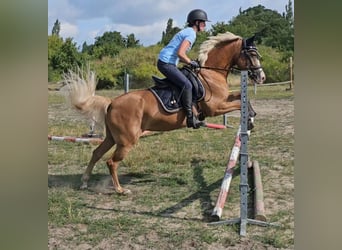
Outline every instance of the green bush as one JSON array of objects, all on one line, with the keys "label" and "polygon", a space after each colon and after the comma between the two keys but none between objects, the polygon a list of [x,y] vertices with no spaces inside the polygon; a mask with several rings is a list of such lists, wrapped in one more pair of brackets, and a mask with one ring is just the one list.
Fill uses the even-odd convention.
[{"label": "green bush", "polygon": [[134,88],[151,87],[149,86],[153,85],[152,75],[156,75],[157,76],[162,77],[162,75],[157,68],[156,65],[152,65],[149,63],[142,62],[139,66],[131,71],[132,74],[134,79],[135,80],[133,85],[131,86]]},{"label": "green bush", "polygon": [[262,46],[258,46],[259,51],[262,56],[261,63],[264,71],[266,75],[266,83],[280,82],[289,80],[290,78],[290,73],[289,58],[284,58],[284,54],[270,47]]}]

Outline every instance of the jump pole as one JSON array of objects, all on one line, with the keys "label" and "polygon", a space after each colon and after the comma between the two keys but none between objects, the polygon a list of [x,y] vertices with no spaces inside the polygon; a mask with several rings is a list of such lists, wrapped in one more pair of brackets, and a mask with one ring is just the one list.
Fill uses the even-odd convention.
[{"label": "jump pole", "polygon": [[248,135],[247,127],[248,121],[248,99],[247,92],[248,71],[241,71],[241,102],[240,135],[241,144],[240,149],[240,216],[241,217],[224,221],[218,221],[209,223],[209,225],[230,224],[240,224],[240,236],[246,236],[247,223],[263,226],[276,225],[268,222],[251,219],[247,218],[248,207],[247,200],[248,192],[249,188],[248,181],[248,153],[247,149]]},{"label": "jump pole", "polygon": [[224,125],[211,123],[205,123],[204,126],[205,127],[213,129],[225,129],[228,128]]},{"label": "jump pole", "polygon": [[260,169],[258,161],[253,161],[252,166],[253,171],[254,189],[254,217],[256,220],[265,221],[267,220],[265,213],[264,203],[263,188],[261,176]]},{"label": "jump pole", "polygon": [[85,143],[100,144],[103,140],[104,139],[96,138],[83,138],[67,136],[56,136],[48,135],[48,140],[60,141],[75,142]]},{"label": "jump pole", "polygon": [[240,137],[241,126],[240,125],[236,134],[234,144],[232,149],[230,155],[228,162],[222,182],[220,192],[217,199],[215,207],[212,212],[211,216],[214,221],[219,221],[221,217],[225,202],[227,198],[234,170],[234,168],[238,159],[241,144]]}]

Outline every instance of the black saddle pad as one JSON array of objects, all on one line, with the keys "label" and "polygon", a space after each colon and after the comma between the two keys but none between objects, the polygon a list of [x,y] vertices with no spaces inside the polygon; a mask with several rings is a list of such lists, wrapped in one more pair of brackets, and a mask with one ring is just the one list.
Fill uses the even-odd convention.
[{"label": "black saddle pad", "polygon": [[[170,113],[174,113],[182,109],[181,98],[182,90],[175,85],[170,82],[167,78],[161,79],[154,76],[152,77],[155,82],[155,86],[148,88],[156,97],[164,109],[166,111]],[[193,86],[192,91],[193,99],[192,97],[193,103],[197,103],[203,99],[205,95],[205,90],[203,85],[194,72],[190,68],[186,67],[181,68],[182,73],[189,79]]]}]

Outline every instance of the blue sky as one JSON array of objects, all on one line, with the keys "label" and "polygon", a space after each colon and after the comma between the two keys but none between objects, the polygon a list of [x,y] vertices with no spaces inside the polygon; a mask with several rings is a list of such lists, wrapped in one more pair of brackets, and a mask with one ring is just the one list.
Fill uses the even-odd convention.
[{"label": "blue sky", "polygon": [[[64,38],[68,37],[72,37],[77,46],[81,46],[85,40],[89,44],[93,44],[96,36],[102,36],[105,31],[118,31],[124,36],[134,33],[136,38],[145,46],[151,45],[160,41],[162,32],[165,30],[168,18],[173,18],[173,26],[183,27],[185,23],[188,12],[193,9],[199,8],[205,10],[209,18],[212,22],[207,24],[207,29],[210,29],[210,25],[219,22],[227,22],[239,14],[239,9],[244,10],[258,5],[262,5],[268,9],[274,10],[282,14],[289,0],[241,0],[243,1],[217,0],[214,1],[208,0],[113,0],[48,0],[48,34],[51,34],[52,28],[57,18],[61,24],[60,36]],[[292,6],[294,9],[294,0],[292,0]]]}]

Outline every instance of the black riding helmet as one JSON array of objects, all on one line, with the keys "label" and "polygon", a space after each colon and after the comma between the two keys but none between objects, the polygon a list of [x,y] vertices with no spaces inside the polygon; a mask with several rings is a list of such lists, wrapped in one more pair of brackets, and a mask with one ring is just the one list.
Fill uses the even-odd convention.
[{"label": "black riding helmet", "polygon": [[194,24],[196,20],[204,21],[208,21],[210,22],[207,17],[207,13],[204,11],[200,9],[195,9],[191,11],[190,11],[187,17],[187,22],[189,25],[193,25]]}]

